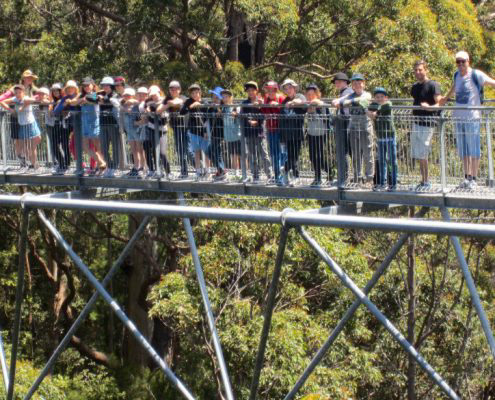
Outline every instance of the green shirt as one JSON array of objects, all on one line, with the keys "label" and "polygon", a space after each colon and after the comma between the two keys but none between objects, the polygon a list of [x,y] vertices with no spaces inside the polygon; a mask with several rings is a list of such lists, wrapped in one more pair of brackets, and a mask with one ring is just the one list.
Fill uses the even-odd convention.
[{"label": "green shirt", "polygon": [[368,110],[371,111],[376,112],[376,117],[374,120],[375,129],[375,133],[378,139],[382,139],[395,137],[396,132],[393,118],[392,109],[392,103],[388,101],[381,105],[375,102],[373,102],[369,105]]}]

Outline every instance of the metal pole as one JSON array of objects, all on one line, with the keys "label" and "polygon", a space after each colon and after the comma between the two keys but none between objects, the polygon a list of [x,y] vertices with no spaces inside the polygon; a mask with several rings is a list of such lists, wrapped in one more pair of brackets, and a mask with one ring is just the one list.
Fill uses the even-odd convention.
[{"label": "metal pole", "polygon": [[0,333],[0,360],[5,389],[5,392],[8,392],[9,386],[9,379],[7,366],[4,348],[3,340],[1,332]]},{"label": "metal pole", "polygon": [[[221,376],[225,391],[228,400],[233,400],[234,397],[228,372],[222,349],[221,343],[215,325],[215,318],[213,314],[204,276],[196,245],[193,231],[191,226],[190,219],[184,217],[183,222],[185,228],[198,281],[203,302],[206,312],[207,319],[217,359],[220,369]],[[182,193],[179,193],[179,200],[181,204],[185,205],[185,201]]]},{"label": "metal pole", "polygon": [[[24,400],[29,400],[37,390],[44,379],[50,372],[53,366],[62,352],[65,350],[72,337],[90,313],[98,299],[99,293],[95,292],[65,335],[64,337],[57,347],[24,398]],[[137,242],[140,238],[144,230],[151,220],[151,217],[145,217],[125,247],[120,255],[106,275],[101,284],[104,288],[111,281]]]},{"label": "metal pole", "polygon": [[154,113],[154,138],[155,148],[153,149],[155,153],[156,163],[155,167],[156,171],[157,177],[161,177],[162,176],[161,171],[161,162],[160,141],[160,136],[158,120],[159,116],[157,113]]},{"label": "metal pole", "polygon": [[[346,312],[323,345],[318,351],[304,371],[303,373],[292,389],[283,400],[290,400],[294,398],[299,390],[305,383],[316,367],[321,361],[335,341],[347,323],[353,316],[362,303],[358,298]],[[363,291],[367,296],[381,277],[386,271],[404,244],[408,239],[410,234],[406,233],[402,234],[368,282]],[[426,213],[429,208],[423,207],[415,216],[415,218],[422,218]]]},{"label": "metal pole", "polygon": [[489,187],[493,187],[495,184],[494,175],[493,156],[492,149],[491,126],[490,122],[489,113],[483,113],[486,119],[486,128],[487,146],[488,152],[487,150],[488,158],[488,181],[487,183]]},{"label": "metal pole", "polygon": [[70,246],[60,233],[45,216],[43,212],[39,210],[40,218],[45,225],[60,245],[65,251],[98,292],[111,307],[114,312],[124,325],[143,347],[169,379],[183,395],[187,400],[193,400],[194,398],[187,388],[168,366],[151,345],[148,341],[139,331],[133,322],[126,315],[116,301],[110,295],[86,265]]},{"label": "metal pole", "polygon": [[447,158],[446,154],[445,133],[445,119],[442,117],[440,117],[440,136],[441,152],[440,157],[441,155],[441,180],[442,192],[446,194],[447,186],[447,181],[446,177],[447,175],[446,168]]},{"label": "metal pole", "polygon": [[73,116],[74,128],[74,140],[76,155],[76,174],[81,176],[84,174],[83,163],[82,157],[83,158],[82,130],[81,123],[82,125],[81,118],[82,118],[81,111],[78,112],[76,111]]},{"label": "metal pole", "polygon": [[[473,279],[466,261],[460,242],[459,238],[455,236],[451,236],[450,239],[454,247],[465,281],[470,293],[471,299],[474,305],[490,348],[493,357],[495,358],[495,342],[488,318],[485,313]],[[440,209],[443,217],[446,221],[450,221],[450,216],[449,211],[445,208]]]},{"label": "metal pole", "polygon": [[29,223],[29,208],[23,206],[22,213],[22,218],[19,242],[19,260],[17,276],[15,313],[12,338],[12,346],[9,377],[9,382],[7,394],[7,400],[13,400],[15,379],[17,355],[18,349],[21,320],[22,303],[24,286],[24,280],[27,241],[27,235]]},{"label": "metal pole", "polygon": [[301,226],[298,230],[300,234],[304,239],[325,262],[347,288],[351,290],[356,297],[363,303],[385,328],[404,349],[408,353],[418,362],[423,369],[438,386],[452,399],[458,400],[460,399],[457,395],[443,379],[428,363],[418,352],[403,336],[392,323],[368,298],[350,278],[338,265],[318,244],[318,243],[307,234]]},{"label": "metal pole", "polygon": [[278,283],[280,276],[286,245],[288,234],[290,228],[284,224],[281,232],[275,266],[271,283],[269,289],[268,296],[265,308],[263,326],[258,349],[250,390],[249,400],[255,400],[257,396],[257,392],[259,385],[260,376],[264,361],[264,357],[269,334],[277,290]]},{"label": "metal pole", "polygon": [[7,169],[7,130],[9,115],[7,112],[3,111],[0,115],[1,115],[1,133],[2,155],[2,159],[4,171],[8,170]]},{"label": "metal pole", "polygon": [[[241,119],[241,124],[240,122],[241,130],[241,163],[242,179],[245,184],[247,181],[247,164],[248,160],[247,159],[246,142],[244,126],[243,120]],[[241,116],[240,118],[242,118],[242,114]]]}]

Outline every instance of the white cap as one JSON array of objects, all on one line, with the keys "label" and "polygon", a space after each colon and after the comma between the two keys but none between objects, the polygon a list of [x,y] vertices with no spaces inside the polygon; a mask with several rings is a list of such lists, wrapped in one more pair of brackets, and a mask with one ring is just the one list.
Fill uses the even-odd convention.
[{"label": "white cap", "polygon": [[123,96],[127,96],[125,95],[131,96],[135,96],[136,92],[133,88],[129,87],[125,88],[125,89],[123,93]]},{"label": "white cap", "polygon": [[50,94],[50,90],[49,89],[45,87],[43,87],[39,88],[36,92],[38,93],[42,93],[46,95],[49,95]]},{"label": "white cap", "polygon": [[148,89],[146,87],[142,86],[143,87],[139,87],[137,90],[137,93],[140,94],[146,94],[147,96],[148,92]]},{"label": "white cap", "polygon": [[290,85],[294,87],[295,88],[299,87],[298,86],[294,80],[290,79],[285,79],[282,84],[281,86],[282,88],[286,86],[286,85]]},{"label": "white cap", "polygon": [[68,82],[67,80],[67,84],[66,82],[65,88],[69,88],[70,87],[78,89],[76,88],[78,88],[77,83],[73,80],[69,80]]},{"label": "white cap", "polygon": [[460,51],[456,53],[455,57],[456,61],[458,59],[469,61],[469,56],[467,52],[465,51]]},{"label": "white cap", "polygon": [[106,77],[104,77],[100,83],[102,85],[114,85],[114,79],[112,77],[108,76]]},{"label": "white cap", "polygon": [[152,85],[148,90],[148,94],[149,96],[156,95],[160,95],[160,88],[156,85]]},{"label": "white cap", "polygon": [[179,88],[180,90],[181,86],[180,83],[176,80],[174,80],[170,82],[168,87],[171,88]]}]

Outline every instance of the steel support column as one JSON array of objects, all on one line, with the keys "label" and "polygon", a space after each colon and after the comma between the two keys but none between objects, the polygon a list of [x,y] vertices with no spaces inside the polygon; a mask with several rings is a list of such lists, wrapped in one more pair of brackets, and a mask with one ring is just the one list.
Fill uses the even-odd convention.
[{"label": "steel support column", "polygon": [[[299,390],[305,383],[316,367],[321,361],[335,341],[347,323],[354,315],[357,310],[362,303],[359,299],[356,299],[333,330],[327,340],[314,356],[310,363],[306,368],[301,376],[292,389],[283,400],[290,400],[294,398]],[[389,266],[411,234],[406,233],[401,235],[368,282],[363,290],[364,294],[368,295],[381,277],[387,270]],[[423,207],[415,216],[415,218],[422,218],[426,213],[429,208]]]},{"label": "steel support column", "polygon": [[7,366],[4,348],[3,338],[1,332],[1,327],[0,329],[0,361],[2,370],[2,374],[5,388],[5,391],[8,392],[9,384],[9,378],[8,374],[9,374]]},{"label": "steel support column", "polygon": [[178,378],[147,340],[139,331],[133,322],[127,316],[121,308],[92,273],[88,267],[74,251],[61,234],[46,217],[40,209],[39,214],[41,219],[51,233],[59,244],[67,253],[74,263],[86,277],[98,292],[109,305],[124,325],[138,341],[174,385],[182,394],[187,400],[193,400],[194,398],[182,381]]},{"label": "steel support column", "polygon": [[[212,310],[201,264],[195,241],[194,235],[189,218],[184,218],[183,221],[191,253],[202,298],[206,313],[208,324],[212,337],[214,348],[219,366],[224,389],[228,400],[233,400],[234,397],[228,372],[222,349],[221,343],[215,325],[215,318]],[[183,194],[179,192],[179,200],[182,205],[186,205]]]},{"label": "steel support column", "polygon": [[27,235],[29,223],[29,216],[30,210],[26,207],[22,207],[22,218],[19,242],[19,261],[17,275],[16,298],[14,323],[12,337],[12,348],[10,361],[9,382],[6,400],[13,400],[16,369],[18,347],[21,319],[22,304],[24,287],[24,282],[25,264],[27,253]]},{"label": "steel support column", "polygon": [[[62,352],[63,352],[69,343],[72,337],[90,313],[97,301],[99,296],[99,292],[95,292],[92,296],[79,315],[67,332],[55,350],[24,398],[24,400],[29,400],[37,390],[44,379],[50,372],[53,366]],[[110,282],[118,271],[138,240],[139,240],[152,217],[145,217],[125,247],[104,278],[101,284],[104,288]]]},{"label": "steel support column", "polygon": [[[483,307],[475,284],[466,261],[458,236],[450,236],[451,242],[455,250],[456,254],[458,260],[472,300],[479,318],[493,357],[495,358],[495,341],[491,327]],[[441,211],[443,217],[446,221],[450,221],[450,213],[446,208],[442,208]]]},{"label": "steel support column", "polygon": [[283,224],[280,236],[279,245],[276,258],[276,261],[271,283],[269,289],[267,301],[265,307],[263,326],[258,349],[250,390],[250,395],[249,400],[256,400],[261,371],[263,367],[265,352],[271,325],[271,323],[279,279],[281,274],[281,270],[289,231],[290,227]]},{"label": "steel support column", "polygon": [[406,339],[403,336],[398,330],[373,303],[368,298],[340,267],[325,251],[317,242],[306,233],[302,227],[298,227],[298,231],[300,234],[309,245],[320,257],[328,265],[332,271],[348,289],[350,289],[360,302],[363,303],[393,337],[403,348],[406,352],[410,354],[430,377],[444,392],[448,396],[452,399],[459,400],[458,396],[443,379]]}]

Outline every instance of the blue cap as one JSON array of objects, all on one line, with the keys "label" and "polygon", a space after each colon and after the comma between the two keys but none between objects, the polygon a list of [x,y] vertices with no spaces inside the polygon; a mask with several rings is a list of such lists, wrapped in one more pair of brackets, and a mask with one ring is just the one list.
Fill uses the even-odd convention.
[{"label": "blue cap", "polygon": [[365,81],[365,79],[363,75],[359,73],[356,73],[352,75],[351,80],[352,81],[360,80]]},{"label": "blue cap", "polygon": [[388,94],[385,88],[383,87],[376,87],[373,92],[374,96],[375,95],[380,93],[386,96],[388,96]]},{"label": "blue cap", "polygon": [[217,98],[222,99],[222,92],[224,89],[222,87],[218,86],[213,89],[214,90],[209,90],[209,93],[214,94]]}]

